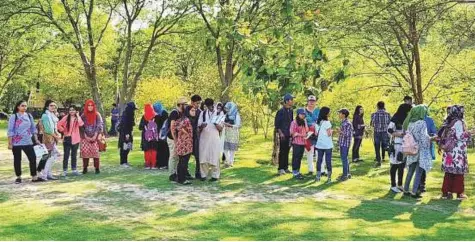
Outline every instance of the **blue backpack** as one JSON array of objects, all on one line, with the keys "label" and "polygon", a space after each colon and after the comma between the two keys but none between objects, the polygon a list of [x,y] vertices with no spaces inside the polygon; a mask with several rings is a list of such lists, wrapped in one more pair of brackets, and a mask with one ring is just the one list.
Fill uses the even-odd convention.
[{"label": "blue backpack", "polygon": [[[159,133],[159,139],[162,140],[166,141],[167,140],[167,136],[170,130],[170,121],[171,120],[167,119],[162,126]],[[175,108],[174,110],[172,110],[170,114],[175,111],[178,112]]]}]

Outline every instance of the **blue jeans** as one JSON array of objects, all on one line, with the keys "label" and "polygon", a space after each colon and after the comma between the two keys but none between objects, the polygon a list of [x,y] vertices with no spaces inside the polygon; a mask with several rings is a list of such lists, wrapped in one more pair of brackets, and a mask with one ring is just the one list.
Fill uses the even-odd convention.
[{"label": "blue jeans", "polygon": [[293,144],[292,164],[292,167],[293,175],[297,175],[300,173],[301,161],[304,153],[305,147],[306,146],[302,145]]},{"label": "blue jeans", "polygon": [[345,177],[349,175],[349,170],[350,170],[348,158],[349,148],[350,147],[340,146],[340,153],[342,164],[343,171],[343,175],[341,176]]},{"label": "blue jeans", "polygon": [[77,169],[77,154],[79,146],[79,144],[71,145],[73,144],[67,143],[63,143],[63,148],[64,152],[63,159],[63,171],[67,171],[68,169],[68,163],[70,156],[71,158],[71,167],[73,171]]},{"label": "blue jeans", "polygon": [[[380,161],[385,158],[385,153],[388,146],[389,141],[389,137],[387,132],[375,132],[374,135],[374,142],[376,158],[377,162],[382,162]],[[381,158],[381,154],[382,156],[382,159]]]},{"label": "blue jeans", "polygon": [[408,168],[408,172],[407,173],[405,182],[404,187],[404,191],[409,191],[410,184],[413,176],[415,172],[415,177],[413,183],[413,187],[412,191],[414,195],[415,194],[419,191],[418,190],[421,180],[422,175],[424,170],[420,167],[418,162],[414,162],[416,163],[412,163]]},{"label": "blue jeans", "polygon": [[332,157],[332,149],[317,149],[318,156],[317,163],[317,175],[318,177],[321,173],[321,166],[323,161],[323,157],[325,154],[325,158],[328,174],[328,178],[330,178],[332,173],[332,165],[331,161]]}]

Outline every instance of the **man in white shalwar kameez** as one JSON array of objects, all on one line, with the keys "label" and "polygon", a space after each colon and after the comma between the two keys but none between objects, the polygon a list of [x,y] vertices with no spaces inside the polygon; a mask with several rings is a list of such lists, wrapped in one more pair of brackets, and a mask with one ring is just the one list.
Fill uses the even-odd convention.
[{"label": "man in white shalwar kameez", "polygon": [[201,177],[201,181],[205,181],[211,172],[211,181],[217,181],[220,177],[220,161],[222,149],[220,134],[223,128],[222,121],[223,113],[217,110],[214,106],[214,101],[211,99],[206,99],[205,102],[207,109],[200,114],[198,122],[198,126],[201,131],[199,145],[199,152]]}]

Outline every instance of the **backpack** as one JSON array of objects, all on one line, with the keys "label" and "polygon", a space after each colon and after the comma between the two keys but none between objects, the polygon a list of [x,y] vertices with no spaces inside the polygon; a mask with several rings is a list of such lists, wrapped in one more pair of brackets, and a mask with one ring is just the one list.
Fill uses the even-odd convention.
[{"label": "backpack", "polygon": [[153,141],[157,141],[158,135],[157,125],[154,120],[150,120],[144,128],[145,129],[144,133],[144,137],[148,142]]},{"label": "backpack", "polygon": [[405,155],[417,155],[419,150],[419,146],[416,142],[412,133],[408,132],[404,135],[402,143],[402,153]]},{"label": "backpack", "polygon": [[[159,136],[160,141],[161,140],[167,140],[167,136],[170,131],[170,122],[172,122],[168,119],[167,118],[160,129]],[[173,111],[179,112],[175,109],[171,111],[170,114],[170,116]]]},{"label": "backpack", "polygon": [[455,123],[458,120],[454,120],[450,125],[443,128],[440,132],[440,139],[438,142],[439,148],[445,152],[452,152],[455,147],[456,147],[457,143],[457,139],[455,131],[452,128]]}]

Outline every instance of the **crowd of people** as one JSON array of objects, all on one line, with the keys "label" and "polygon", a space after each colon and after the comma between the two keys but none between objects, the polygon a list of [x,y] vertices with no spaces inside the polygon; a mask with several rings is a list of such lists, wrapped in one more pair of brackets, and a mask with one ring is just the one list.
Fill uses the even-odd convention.
[{"label": "crowd of people", "polygon": [[[395,193],[399,193],[416,198],[421,198],[426,189],[426,174],[432,169],[436,155],[436,145],[442,157],[442,169],[445,173],[442,188],[442,199],[452,199],[455,193],[460,200],[468,198],[464,193],[464,176],[468,171],[467,145],[471,136],[464,121],[464,107],[456,104],[447,108],[447,115],[441,128],[437,130],[434,120],[430,117],[428,105],[414,105],[411,97],[407,96],[394,115],[390,115],[386,110],[384,102],[380,101],[376,106],[377,110],[371,116],[370,126],[373,132],[375,159],[374,167],[378,169],[386,158],[387,152],[390,162],[390,190]],[[308,172],[307,176],[314,177],[315,181],[319,182],[323,176],[328,177],[326,183],[332,183],[332,158],[334,143],[332,137],[335,130],[338,134],[336,148],[340,156],[342,167],[342,174],[336,179],[341,182],[351,179],[349,156],[352,140],[353,142],[351,161],[355,163],[364,162],[360,157],[360,150],[366,127],[364,119],[364,110],[362,106],[356,106],[351,123],[349,117],[350,113],[348,109],[344,108],[337,111],[340,122],[340,127],[334,129],[330,117],[331,111],[329,107],[316,107],[317,101],[316,97],[312,95],[308,97],[306,107],[296,109],[296,115],[294,120],[293,101],[294,97],[290,94],[286,94],[283,99],[283,106],[277,113],[275,117],[275,130],[278,137],[278,175],[292,174],[295,179],[302,180],[306,177],[300,172],[302,156],[307,152]],[[291,163],[292,171],[289,170],[289,150],[293,148]],[[314,159],[316,155],[316,173],[314,176]],[[404,180],[404,172],[407,168],[406,180]]]},{"label": "crowd of people", "polygon": [[[308,174],[318,182],[326,175],[328,184],[332,182],[333,169],[332,158],[334,148],[339,152],[343,173],[336,179],[341,182],[351,179],[349,154],[352,150],[351,163],[363,162],[360,156],[360,149],[366,129],[370,129],[374,132],[375,168],[381,167],[388,154],[390,166],[390,191],[418,198],[425,192],[426,175],[432,169],[436,155],[436,148],[442,156],[442,169],[445,173],[442,189],[442,198],[451,199],[455,193],[458,199],[466,199],[464,192],[464,175],[468,173],[467,144],[471,136],[464,121],[464,107],[459,105],[447,107],[447,115],[441,128],[437,129],[426,105],[414,105],[411,97],[406,97],[392,117],[386,110],[384,101],[378,102],[376,111],[371,116],[370,128],[365,125],[363,106],[356,106],[351,122],[350,111],[345,108],[337,110],[340,127],[334,128],[330,107],[317,108],[317,98],[313,95],[308,96],[306,107],[298,108],[294,119],[294,97],[287,93],[283,98],[283,106],[275,115],[275,130],[278,137],[278,175],[292,174],[295,179],[302,180],[307,177],[300,172],[303,155],[307,156]],[[208,98],[203,101],[199,95],[192,95],[190,102],[184,96],[178,99],[174,108],[169,113],[160,102],[145,104],[138,128],[141,132],[141,142],[140,147],[144,154],[144,169],[155,170],[168,170],[170,181],[185,185],[191,184],[190,180],[196,179],[214,182],[220,179],[220,163],[223,158],[225,168],[234,166],[235,153],[239,147],[239,130],[241,126],[241,118],[236,104],[232,102],[222,104]],[[100,155],[106,148],[104,124],[93,100],[86,100],[82,113],[79,107],[71,106],[68,113],[59,119],[55,101],[47,100],[41,118],[37,124],[27,110],[27,102],[21,101],[16,104],[8,126],[8,146],[13,152],[16,183],[21,183],[21,152],[25,153],[28,159],[33,182],[59,179],[52,172],[53,163],[59,158],[58,143],[63,142],[63,176],[68,176],[68,167],[70,158],[72,174],[76,176],[80,174],[77,169],[77,156],[78,150],[83,161],[82,174],[88,173],[89,162],[92,158],[96,174],[100,174]],[[121,115],[115,104],[111,112],[112,127],[107,134],[119,136],[118,143],[120,166],[130,168],[128,157],[134,142],[133,133],[136,122],[135,114],[138,106],[133,102],[128,102]],[[193,177],[189,170],[189,162],[192,155],[196,163]],[[339,135],[335,146],[333,140],[334,132]],[[292,151],[291,172],[289,168],[290,148]]]},{"label": "crowd of people", "polygon": [[[140,147],[144,154],[144,163],[145,169],[154,170],[168,170],[170,174],[170,180],[185,185],[191,184],[190,180],[197,179],[204,181],[208,180],[213,182],[220,179],[220,164],[222,155],[225,168],[234,166],[235,153],[239,147],[239,130],[241,126],[241,120],[236,103],[229,102],[224,105],[220,103],[215,104],[214,99],[207,98],[202,106],[202,98],[198,95],[193,95],[190,104],[185,97],[178,98],[176,106],[169,114],[160,102],[144,105],[144,111],[138,127],[141,132],[141,142]],[[69,107],[69,113],[61,116],[57,111],[58,106],[54,101],[48,100],[45,104],[41,118],[37,123],[27,111],[27,101],[21,101],[17,103],[9,121],[8,130],[8,147],[13,151],[15,172],[17,177],[14,183],[21,183],[21,156],[23,151],[28,158],[33,182],[52,180],[57,180],[52,171],[53,164],[59,157],[58,143],[62,141],[63,145],[63,171],[62,176],[68,176],[68,164],[71,159],[71,168],[73,177],[81,174],[77,171],[77,156],[78,150],[83,161],[82,174],[87,174],[90,160],[92,158],[96,174],[100,174],[100,160],[101,152],[105,151],[107,146],[103,120],[99,113],[93,100],[87,100],[80,115],[80,108],[73,106]],[[118,135],[118,145],[121,167],[130,168],[128,157],[133,147],[134,140],[133,135],[136,124],[135,114],[137,107],[134,102],[129,102],[125,106],[121,116],[115,103],[111,112],[111,129],[107,132],[111,136]],[[195,176],[190,175],[188,164],[192,154],[196,162]]]}]

